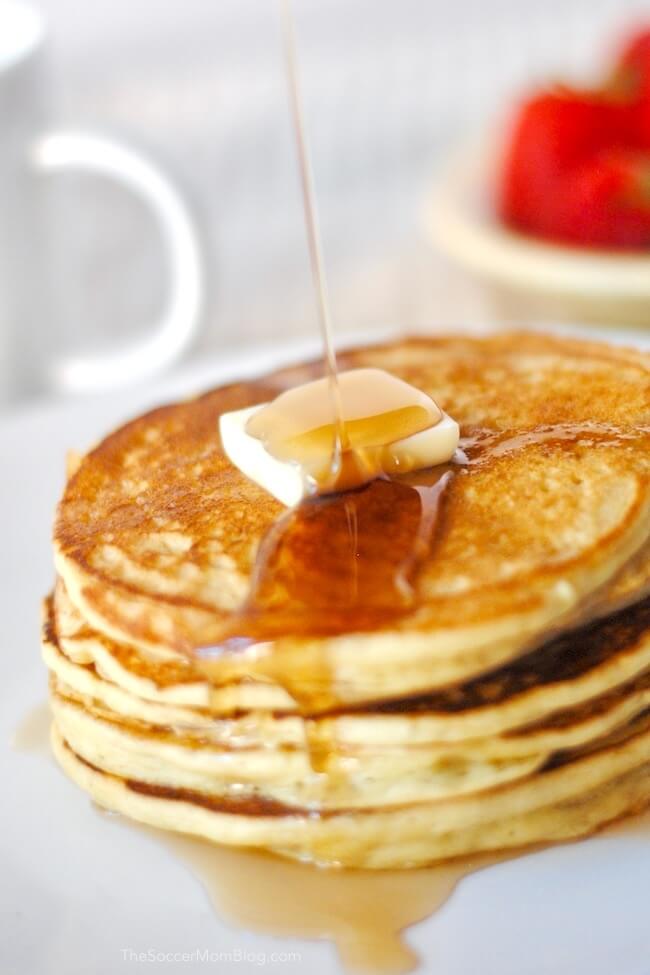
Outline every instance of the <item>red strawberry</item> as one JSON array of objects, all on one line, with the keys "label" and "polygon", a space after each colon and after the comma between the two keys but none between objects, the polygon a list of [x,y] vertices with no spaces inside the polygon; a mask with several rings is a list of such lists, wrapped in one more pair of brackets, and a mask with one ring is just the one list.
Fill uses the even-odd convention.
[{"label": "red strawberry", "polygon": [[619,100],[621,115],[626,133],[626,141],[632,147],[643,149],[650,149],[650,29],[642,29],[632,34],[622,48],[615,65],[613,73],[607,82],[606,87],[611,96]]},{"label": "red strawberry", "polygon": [[547,236],[562,242],[605,248],[636,249],[650,247],[650,159],[646,156],[620,150],[602,153],[566,174],[560,187],[553,212],[553,226],[547,227]]},{"label": "red strawberry", "polygon": [[613,79],[610,83],[610,87],[631,98],[641,98],[650,96],[650,28],[644,28],[633,33],[623,45],[617,60]]},{"label": "red strawberry", "polygon": [[646,151],[650,150],[650,97],[642,97],[631,101],[626,105],[621,107],[621,112],[625,114],[625,125],[627,129],[626,143],[632,149]]},{"label": "red strawberry", "polygon": [[553,209],[564,175],[606,148],[620,144],[623,140],[622,119],[618,105],[607,96],[596,92],[577,92],[566,89],[558,89],[538,95],[525,103],[516,117],[501,173],[501,181],[498,192],[498,211],[503,220],[518,229],[544,235],[552,231],[555,224]]}]

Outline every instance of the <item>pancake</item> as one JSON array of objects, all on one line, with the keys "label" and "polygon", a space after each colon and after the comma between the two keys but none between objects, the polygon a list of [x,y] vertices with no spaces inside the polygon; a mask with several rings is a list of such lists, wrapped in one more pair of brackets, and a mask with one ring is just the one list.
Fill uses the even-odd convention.
[{"label": "pancake", "polygon": [[303,806],[318,811],[341,808],[372,808],[395,804],[413,803],[474,792],[530,774],[544,763],[544,754],[513,756],[503,759],[467,754],[432,753],[426,749],[358,751],[354,755],[330,751],[326,766],[316,771],[312,766],[309,752],[303,748],[266,749],[241,747],[230,749],[132,722],[114,722],[109,715],[86,702],[66,696],[66,688],[57,688],[51,697],[56,726],[78,755],[103,770],[159,787],[187,790],[219,798],[253,796],[291,806]]},{"label": "pancake", "polygon": [[82,760],[65,742],[55,725],[52,740],[55,755],[67,774],[101,805],[149,825],[204,837],[216,843],[268,849],[283,855],[323,863],[375,869],[423,865],[460,856],[582,836],[625,814],[639,810],[650,801],[650,733],[646,730],[614,746],[492,792],[433,803],[400,806],[378,811],[345,811],[326,816],[262,800],[209,800],[191,791],[160,788],[111,775]]},{"label": "pancake", "polygon": [[650,705],[650,670],[606,693],[577,706],[555,710],[546,718],[498,734],[460,739],[424,739],[416,734],[423,726],[422,712],[404,710],[388,727],[393,736],[386,732],[386,718],[380,712],[367,715],[361,725],[356,726],[357,735],[346,736],[329,720],[310,719],[308,726],[300,717],[251,712],[246,717],[214,718],[209,713],[159,705],[132,697],[87,670],[68,663],[52,643],[45,643],[43,650],[44,659],[65,694],[91,708],[97,707],[118,723],[131,720],[161,729],[180,731],[205,743],[240,748],[298,747],[313,752],[319,741],[323,741],[330,756],[339,753],[350,759],[362,752],[404,754],[404,748],[437,755],[471,754],[501,758],[543,750],[547,753],[584,743],[627,721]]},{"label": "pancake", "polygon": [[445,411],[459,420],[469,464],[460,468],[445,493],[443,514],[431,552],[420,568],[413,605],[397,617],[363,632],[347,626],[339,635],[300,632],[299,620],[288,621],[298,632],[279,633],[234,655],[219,648],[248,592],[256,551],[282,509],[231,465],[221,450],[216,431],[219,413],[268,399],[280,390],[316,374],[319,364],[285,370],[260,380],[223,387],[196,400],[159,409],[124,426],[87,455],[68,484],[59,508],[55,532],[56,563],[71,598],[94,630],[151,652],[181,651],[198,656],[214,684],[251,676],[273,681],[298,701],[305,712],[415,693],[458,683],[517,656],[552,628],[575,620],[582,604],[611,582],[646,542],[650,523],[649,469],[650,391],[648,356],[606,346],[538,336],[510,335],[481,339],[418,339],[345,353],[341,365],[384,367],[433,396]]},{"label": "pancake", "polygon": [[[55,631],[49,628],[43,650],[53,676],[53,712],[59,729],[80,757],[112,774],[125,774],[153,785],[240,796],[246,792],[291,805],[315,805],[320,808],[380,806],[397,802],[413,802],[473,792],[531,774],[560,752],[592,746],[643,714],[650,705],[650,667],[634,679],[568,709],[551,689],[547,703],[549,717],[499,735],[413,744],[406,733],[402,743],[388,745],[373,733],[373,720],[384,722],[382,711],[365,716],[366,742],[351,744],[334,735],[326,721],[314,719],[306,723],[295,716],[288,727],[284,716],[263,715],[263,733],[256,733],[255,715],[249,723],[212,717],[203,710],[188,722],[191,711],[142,702],[133,697],[125,707],[121,691],[85,667],[56,659]],[[613,657],[629,648],[643,627],[650,632],[650,605],[629,611],[602,627],[601,642],[605,645],[618,635],[619,645],[610,644]],[[446,705],[462,720],[462,697],[471,710],[478,689],[458,689]],[[406,730],[411,720],[419,721],[422,703],[405,701],[397,719]],[[503,702],[516,683],[512,680],[501,688]],[[564,678],[581,667],[564,663]],[[550,658],[562,650],[560,645],[547,652]]]},{"label": "pancake", "polygon": [[[555,638],[513,663],[456,687],[420,697],[393,702],[377,702],[362,709],[315,716],[309,719],[312,735],[336,741],[341,745],[373,745],[385,747],[406,744],[449,743],[510,733],[519,726],[541,721],[628,686],[650,669],[650,601],[646,600],[617,614]],[[138,655],[136,650],[96,637],[83,636],[85,646],[97,652],[86,665],[75,665],[74,639],[58,636],[54,603],[47,602],[43,646],[45,662],[62,681],[81,694],[98,700],[117,712],[163,725],[181,724],[186,729],[196,728],[201,734],[209,727],[212,740],[230,742],[294,744],[305,741],[304,719],[284,708],[282,695],[275,699],[273,687],[248,683],[221,688],[222,697],[210,696],[210,687],[199,673],[185,683],[168,683],[175,673],[168,660],[164,666]],[[118,662],[115,666],[104,666],[113,653]],[[182,666],[185,658],[178,656],[182,677],[189,676]],[[128,667],[136,659],[135,672]]]},{"label": "pancake", "polygon": [[146,823],[233,845],[255,846],[315,863],[374,868],[416,866],[454,857],[582,836],[650,801],[650,356],[591,343],[519,334],[478,338],[413,339],[345,352],[341,366],[384,368],[427,392],[462,425],[461,450],[447,466],[284,511],[229,463],[218,442],[218,414],[263,401],[318,374],[321,364],[308,364],[223,388],[135,419],[75,462],[57,514],[54,537],[57,583],[44,608],[42,652],[50,677],[54,751],[64,770],[102,805]]}]

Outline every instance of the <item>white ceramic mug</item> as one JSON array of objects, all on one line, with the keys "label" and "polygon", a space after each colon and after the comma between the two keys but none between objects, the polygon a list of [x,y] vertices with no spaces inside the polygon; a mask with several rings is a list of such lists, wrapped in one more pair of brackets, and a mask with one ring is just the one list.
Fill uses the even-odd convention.
[{"label": "white ceramic mug", "polygon": [[[79,392],[100,390],[154,374],[175,360],[193,338],[199,321],[203,296],[201,253],[193,222],[182,197],[159,168],[136,151],[111,139],[80,131],[57,131],[48,129],[45,107],[44,46],[47,34],[41,12],[19,0],[0,0],[0,404],[21,396],[45,392]],[[56,316],[48,305],[55,290],[48,286],[48,277],[52,272],[48,251],[47,191],[43,175],[73,169],[96,173],[120,184],[143,200],[153,213],[166,253],[169,267],[168,300],[164,312],[146,335],[121,350],[98,355],[61,358],[57,349]]]}]

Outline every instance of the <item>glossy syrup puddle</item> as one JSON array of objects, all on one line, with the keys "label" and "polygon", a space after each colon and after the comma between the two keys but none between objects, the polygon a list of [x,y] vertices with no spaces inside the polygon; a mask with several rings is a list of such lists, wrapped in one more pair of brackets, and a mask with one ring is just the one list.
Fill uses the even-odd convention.
[{"label": "glossy syrup puddle", "polygon": [[409,482],[379,479],[359,490],[306,502],[282,515],[260,546],[246,604],[229,622],[222,649],[230,639],[237,646],[281,636],[329,635],[374,628],[411,608],[414,602],[414,577],[431,544],[442,499],[453,473],[447,466],[409,477]]},{"label": "glossy syrup puddle", "polygon": [[[109,814],[121,824],[145,833],[182,862],[203,886],[217,915],[245,929],[282,938],[330,941],[335,945],[343,968],[349,972],[371,972],[380,975],[397,975],[418,970],[423,961],[427,971],[435,971],[435,958],[420,959],[403,938],[407,928],[436,914],[447,903],[462,879],[496,864],[538,852],[540,847],[465,858],[427,868],[373,871],[318,868],[257,851],[220,847],[192,837],[148,828]],[[650,811],[607,826],[597,835],[619,837],[628,836],[650,838]]]},{"label": "glossy syrup puddle", "polygon": [[[283,513],[260,544],[246,604],[223,625],[216,641],[194,651],[198,664],[218,682],[249,672],[249,662],[236,652],[259,643],[271,645],[276,638],[326,636],[375,630],[399,620],[417,604],[416,580],[419,568],[435,542],[447,491],[453,479],[455,465],[444,465],[399,479],[379,479],[358,490],[308,501]],[[332,705],[331,680],[326,661],[319,662],[317,650],[313,650],[308,681],[297,670],[288,691],[308,708],[323,708]],[[282,682],[287,675],[275,675],[275,653],[259,658],[258,672]]]},{"label": "glossy syrup puddle", "polygon": [[537,427],[533,429],[520,431],[505,430],[499,431],[489,430],[479,431],[475,435],[461,438],[460,448],[470,464],[477,464],[517,452],[527,447],[544,444],[553,445],[589,445],[598,444],[614,446],[620,446],[623,442],[636,440],[648,432],[644,427],[635,432],[625,431],[610,425],[592,422],[566,423]]},{"label": "glossy syrup puddle", "polygon": [[[461,880],[468,875],[522,854],[510,853],[479,856],[429,868],[377,871],[327,869],[284,859],[262,852],[221,847],[184,835],[171,833],[136,825],[136,829],[147,834],[188,867],[204,888],[216,913],[243,928],[277,937],[332,941],[337,950],[343,967],[348,972],[373,972],[382,975],[395,975],[417,970],[420,960],[404,939],[404,930],[434,914],[446,903]],[[120,817],[114,817],[126,826],[133,825]]]}]

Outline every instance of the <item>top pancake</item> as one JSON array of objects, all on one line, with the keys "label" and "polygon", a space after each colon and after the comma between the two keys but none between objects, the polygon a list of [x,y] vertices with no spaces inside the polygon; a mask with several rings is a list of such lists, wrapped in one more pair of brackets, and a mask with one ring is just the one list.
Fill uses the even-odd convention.
[{"label": "top pancake", "polygon": [[[594,612],[606,598],[633,600],[648,579],[647,564],[640,553],[649,536],[650,356],[604,345],[536,335],[511,334],[482,338],[419,338],[348,351],[340,356],[341,368],[372,366],[386,369],[430,394],[459,423],[470,465],[460,469],[447,488],[433,546],[415,581],[416,598],[411,609],[378,625],[327,636],[290,631],[241,652],[198,654],[215,684],[250,674],[281,684],[309,711],[421,692],[461,681],[513,658],[549,632]],[[66,487],[55,526],[57,568],[75,605],[94,628],[113,638],[161,653],[181,649],[188,652],[217,643],[247,594],[258,545],[283,510],[279,503],[242,475],[222,453],[218,435],[219,413],[269,400],[281,390],[318,376],[322,364],[312,363],[215,390],[195,400],[158,409],[125,425],[86,456]]]}]

